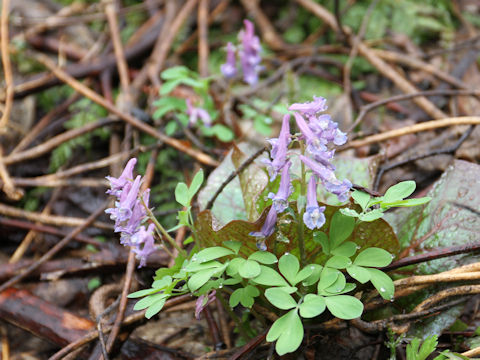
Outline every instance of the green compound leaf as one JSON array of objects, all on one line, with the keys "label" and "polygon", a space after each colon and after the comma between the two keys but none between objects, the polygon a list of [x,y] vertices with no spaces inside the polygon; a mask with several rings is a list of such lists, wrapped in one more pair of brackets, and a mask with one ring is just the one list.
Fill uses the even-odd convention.
[{"label": "green compound leaf", "polygon": [[368,248],[359,253],[352,264],[360,266],[377,267],[383,267],[389,265],[392,261],[392,256],[389,252],[385,250],[380,248],[372,247],[373,248]]},{"label": "green compound leaf", "polygon": [[352,265],[346,268],[346,269],[349,275],[361,283],[364,284],[370,280],[371,276],[370,277],[370,272],[366,269],[362,267],[356,265]]},{"label": "green compound leaf", "polygon": [[278,262],[278,260],[274,254],[267,251],[257,251],[248,257],[249,260],[254,260],[262,264],[269,265],[273,264]]},{"label": "green compound leaf", "polygon": [[278,308],[284,310],[288,310],[293,308],[297,306],[295,299],[289,294],[281,289],[277,288],[270,288],[265,291],[265,296],[269,301],[273,305]]},{"label": "green compound leaf", "polygon": [[339,246],[332,250],[331,254],[341,256],[350,257],[354,255],[357,249],[357,245],[353,242],[349,241],[346,241]]},{"label": "green compound leaf", "polygon": [[186,78],[191,76],[191,72],[190,71],[187,67],[183,66],[175,66],[164,70],[161,74],[161,78],[164,80],[169,80],[181,78]]},{"label": "green compound leaf", "polygon": [[302,342],[304,334],[303,325],[296,309],[292,309],[286,314],[276,320],[270,329],[267,335],[266,340],[270,342],[277,340],[275,348],[277,352],[280,356],[297,350]]},{"label": "green compound leaf", "polygon": [[261,273],[256,277],[252,279],[255,283],[262,285],[271,286],[283,286],[288,287],[290,286],[280,274],[271,268],[268,267],[263,265],[260,265],[261,269]]},{"label": "green compound leaf", "polygon": [[370,195],[361,191],[357,190],[355,190],[351,195],[355,202],[361,206],[362,210],[365,210],[367,207],[371,197]]},{"label": "green compound leaf", "polygon": [[325,302],[328,309],[334,316],[341,319],[348,320],[360,317],[363,311],[363,305],[361,301],[356,298],[352,296],[346,295],[338,295],[336,296],[330,296],[325,298]]},{"label": "green compound leaf", "polygon": [[329,267],[337,269],[343,269],[347,267],[352,264],[352,262],[349,257],[339,255],[335,255],[328,260],[324,266]]},{"label": "green compound leaf", "polygon": [[188,188],[186,184],[182,182],[178,183],[175,189],[175,198],[178,203],[186,207],[190,206],[190,201],[188,193]]},{"label": "green compound leaf", "polygon": [[278,267],[282,275],[287,279],[290,284],[295,285],[295,278],[299,270],[300,265],[297,257],[289,253],[285,253],[279,260]]},{"label": "green compound leaf", "polygon": [[304,299],[304,301],[300,304],[299,308],[300,316],[304,318],[311,318],[315,317],[319,315],[325,311],[326,307],[325,299],[321,296],[316,295],[312,294],[307,294]]},{"label": "green compound leaf", "polygon": [[253,286],[248,285],[244,288],[237,289],[230,295],[229,304],[232,308],[238,305],[239,303],[243,306],[247,308],[251,308],[254,303],[254,298],[260,295],[259,290]]},{"label": "green compound leaf", "polygon": [[351,217],[343,215],[339,210],[333,214],[330,225],[329,236],[331,244],[331,249],[335,249],[338,246],[349,237],[352,233],[354,229],[355,225],[355,220]]},{"label": "green compound leaf", "polygon": [[259,275],[261,271],[261,269],[259,263],[255,261],[251,260],[247,260],[239,267],[238,271],[239,275],[247,279],[253,278]]},{"label": "green compound leaf", "polygon": [[382,202],[386,203],[390,203],[401,200],[411,195],[415,191],[416,185],[415,181],[403,181],[389,188],[386,192],[383,198]]},{"label": "green compound leaf", "polygon": [[213,246],[215,247],[210,247],[202,250],[196,254],[192,257],[191,261],[194,262],[202,263],[229,255],[233,255],[235,253],[231,250],[223,247],[217,246]]},{"label": "green compound leaf", "polygon": [[320,293],[322,294],[329,295],[334,294],[338,294],[344,291],[346,284],[346,278],[340,271],[336,280],[333,284],[326,288]]},{"label": "green compound leaf", "polygon": [[389,276],[380,270],[369,268],[365,268],[370,274],[370,280],[379,293],[383,299],[388,300],[392,299],[394,296],[394,291],[395,291],[393,282]]}]

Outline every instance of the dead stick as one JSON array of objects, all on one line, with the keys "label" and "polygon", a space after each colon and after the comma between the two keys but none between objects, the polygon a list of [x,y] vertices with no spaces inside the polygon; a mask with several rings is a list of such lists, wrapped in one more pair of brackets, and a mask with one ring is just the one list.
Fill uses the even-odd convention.
[{"label": "dead stick", "polygon": [[206,154],[188,147],[184,146],[182,142],[176,139],[169,137],[147,124],[127,113],[123,112],[100,95],[84,85],[80,82],[66,73],[55,65],[50,59],[42,54],[38,54],[36,59],[51,70],[55,76],[86,97],[109,111],[113,114],[142,131],[160,140],[176,149],[189,155],[198,161],[204,164],[215,167],[218,166],[218,162]]},{"label": "dead stick", "polygon": [[6,88],[5,105],[2,116],[0,120],[0,132],[6,132],[13,104],[14,88],[12,71],[9,50],[9,41],[8,18],[10,6],[10,0],[2,0],[2,11],[0,19],[0,36],[1,44],[0,48],[1,54]]},{"label": "dead stick", "polygon": [[468,116],[464,117],[445,118],[438,120],[434,120],[413,125],[370,136],[364,139],[351,141],[341,148],[343,150],[351,148],[356,148],[374,143],[380,142],[405,135],[439,128],[458,125],[476,125],[480,124],[480,117],[472,116]]},{"label": "dead stick", "polygon": [[209,0],[199,0],[197,20],[198,24],[198,58],[199,56],[198,65],[198,69],[200,76],[204,77],[208,77],[208,58],[209,54],[208,33],[208,12]]},{"label": "dead stick", "polygon": [[27,268],[21,273],[4,283],[0,287],[0,293],[17,283],[39,267],[44,263],[49,260],[68,244],[74,237],[82,232],[86,228],[93,223],[96,218],[101,214],[108,205],[109,201],[107,201],[93,213],[79,226],[73,230],[65,237],[34,263]]}]

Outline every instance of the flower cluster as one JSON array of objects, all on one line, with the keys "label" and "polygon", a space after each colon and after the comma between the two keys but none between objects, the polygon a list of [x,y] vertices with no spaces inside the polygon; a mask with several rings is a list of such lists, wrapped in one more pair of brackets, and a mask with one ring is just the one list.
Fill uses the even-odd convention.
[{"label": "flower cluster", "polygon": [[209,114],[205,109],[198,107],[194,107],[191,102],[189,98],[186,99],[186,104],[187,108],[186,113],[189,117],[189,125],[191,126],[197,123],[199,119],[200,119],[205,126],[210,127],[212,122],[212,120]]},{"label": "flower cluster", "polygon": [[126,246],[130,246],[140,261],[139,267],[144,266],[149,255],[156,250],[154,243],[154,224],[150,224],[147,229],[142,223],[147,219],[146,207],[148,207],[150,190],[148,188],[140,197],[139,193],[141,182],[141,176],[139,175],[133,180],[133,169],[137,160],[132,157],[128,162],[119,178],[107,176],[111,187],[107,193],[116,197],[115,207],[104,210],[108,214],[110,214],[110,218],[115,221],[114,232],[121,232],[120,242]]},{"label": "flower cluster", "polygon": [[[349,180],[339,181],[334,174],[335,168],[331,162],[334,155],[334,150],[328,147],[330,143],[334,145],[343,145],[347,139],[346,134],[338,129],[338,124],[332,121],[329,115],[319,113],[327,110],[326,101],[323,97],[315,97],[313,102],[293,104],[289,108],[293,113],[297,126],[301,132],[298,139],[306,142],[306,153],[298,157],[313,173],[309,180],[307,190],[307,202],[305,211],[303,215],[303,222],[310,229],[320,228],[325,224],[324,207],[320,207],[317,200],[317,185],[321,182],[327,191],[337,195],[340,202],[347,201],[349,191],[352,185]],[[288,147],[291,141],[290,124],[289,126],[290,114],[283,117],[282,127],[278,138],[268,140],[272,147],[271,152],[271,159],[264,159],[263,161],[267,168],[271,182],[281,173],[280,185],[277,194],[271,193],[267,196],[272,200],[272,206],[260,231],[249,234],[263,239],[273,234],[278,214],[283,212],[288,206],[288,199],[292,192],[290,173],[291,161],[289,160]],[[266,247],[264,243],[260,242],[262,248]]]},{"label": "flower cluster", "polygon": [[[253,23],[248,20],[244,20],[245,29],[241,30],[238,36],[241,45],[238,54],[243,74],[243,79],[247,84],[252,85],[256,84],[258,81],[258,74],[261,69],[261,47],[259,38],[255,35]],[[235,47],[230,41],[227,45],[227,59],[225,64],[221,65],[221,73],[228,79],[235,77],[237,73],[237,69],[235,51]]]}]

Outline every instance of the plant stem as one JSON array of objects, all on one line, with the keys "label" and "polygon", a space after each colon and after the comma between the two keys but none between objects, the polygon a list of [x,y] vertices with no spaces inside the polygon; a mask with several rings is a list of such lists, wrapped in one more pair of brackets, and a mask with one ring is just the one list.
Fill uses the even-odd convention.
[{"label": "plant stem", "polygon": [[[155,225],[156,227],[170,244],[173,247],[183,256],[186,258],[187,256],[187,252],[179,246],[178,245],[175,241],[158,221],[155,217],[151,210],[144,204],[146,210],[149,217]],[[142,201],[143,203],[143,198]]]},{"label": "plant stem", "polygon": [[[303,215],[305,210],[303,205],[299,210],[299,218],[297,223],[298,225],[297,232],[298,230],[298,243],[300,254],[300,261],[302,267],[306,265],[306,255],[304,234],[304,230]],[[305,166],[303,162],[301,162],[301,196],[305,199],[306,191],[306,185]],[[305,145],[303,141],[299,141],[300,146],[302,155],[306,154],[305,153]],[[298,200],[297,203],[298,205]]]}]

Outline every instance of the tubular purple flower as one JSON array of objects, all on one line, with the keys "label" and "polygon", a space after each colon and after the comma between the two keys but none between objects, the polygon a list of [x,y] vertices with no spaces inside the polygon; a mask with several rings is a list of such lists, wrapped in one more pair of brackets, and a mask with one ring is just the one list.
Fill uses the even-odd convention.
[{"label": "tubular purple flower", "polygon": [[110,183],[111,189],[107,190],[106,193],[115,196],[119,196],[123,188],[128,182],[133,180],[133,169],[137,161],[137,158],[131,158],[127,163],[122,173],[119,178],[116,178],[109,176],[106,177]]},{"label": "tubular purple flower", "polygon": [[216,290],[212,290],[211,292],[202,295],[197,299],[195,309],[195,318],[200,321],[200,313],[211,303],[216,300]]},{"label": "tubular purple flower", "polygon": [[336,195],[337,195],[339,201],[343,202],[348,200],[349,196],[349,192],[352,186],[352,184],[348,179],[344,179],[341,183],[338,179],[333,180],[335,181],[329,181],[324,183],[326,190]]},{"label": "tubular purple flower", "polygon": [[254,34],[254,25],[248,20],[244,20],[245,30],[242,30],[239,34],[239,38],[242,43],[242,48],[239,53],[243,74],[244,81],[250,85],[255,85],[258,81],[258,72],[260,69],[259,65],[261,61],[260,52],[261,51],[260,42],[259,38]]},{"label": "tubular purple flower", "polygon": [[299,113],[294,113],[295,118],[297,125],[302,133],[306,140],[307,146],[307,151],[313,155],[320,154],[326,151],[327,149],[321,138],[312,131],[308,125],[303,117]]},{"label": "tubular purple flower", "polygon": [[155,225],[151,223],[146,230],[145,226],[141,226],[139,230],[135,234],[131,236],[130,241],[132,245],[132,251],[136,254],[136,258],[140,260],[139,268],[145,266],[146,264],[147,257],[156,250],[154,243],[154,237],[153,237]]},{"label": "tubular purple flower", "polygon": [[266,238],[270,236],[274,231],[277,218],[277,212],[276,212],[274,207],[272,206],[269,211],[269,212],[261,229],[259,232],[252,232],[248,234],[252,236]]},{"label": "tubular purple flower", "polygon": [[138,175],[135,180],[128,192],[125,198],[121,197],[118,206],[117,218],[116,221],[118,222],[122,222],[127,220],[131,217],[133,208],[137,200],[139,190],[140,186],[141,177],[142,176]]},{"label": "tubular purple flower", "polygon": [[314,96],[314,101],[305,103],[296,103],[291,105],[288,109],[288,110],[293,111],[298,111],[304,115],[310,116],[314,116],[316,113],[325,111],[327,108],[326,103],[326,99],[322,97],[318,97]]},{"label": "tubular purple flower", "polygon": [[287,162],[284,166],[282,170],[280,185],[277,194],[269,193],[268,197],[273,200],[273,206],[278,214],[282,212],[288,207],[288,197],[292,194],[292,189],[289,170],[292,162]]},{"label": "tubular purple flower", "polygon": [[282,123],[282,127],[278,138],[270,139],[269,141],[272,146],[271,155],[273,160],[265,159],[263,162],[267,165],[267,169],[269,173],[270,181],[274,180],[278,174],[279,171],[283,168],[286,163],[287,159],[287,150],[291,140],[290,137],[290,128],[289,123],[290,115],[286,114],[284,117]]},{"label": "tubular purple flower", "polygon": [[193,125],[197,123],[199,118],[205,126],[210,127],[212,122],[211,118],[209,114],[205,109],[198,107],[194,107],[191,103],[190,99],[186,99],[187,110],[186,112],[189,117],[189,125]]},{"label": "tubular purple flower", "polygon": [[303,220],[305,224],[309,229],[320,228],[324,225],[325,221],[324,211],[326,207],[319,207],[317,199],[317,185],[314,176],[311,176],[308,184],[307,193],[307,201],[306,210],[303,216]]},{"label": "tubular purple flower", "polygon": [[235,49],[232,43],[230,41],[227,45],[227,56],[226,63],[222,64],[221,67],[221,71],[224,76],[228,79],[234,78],[237,73],[236,62],[235,53]]}]

